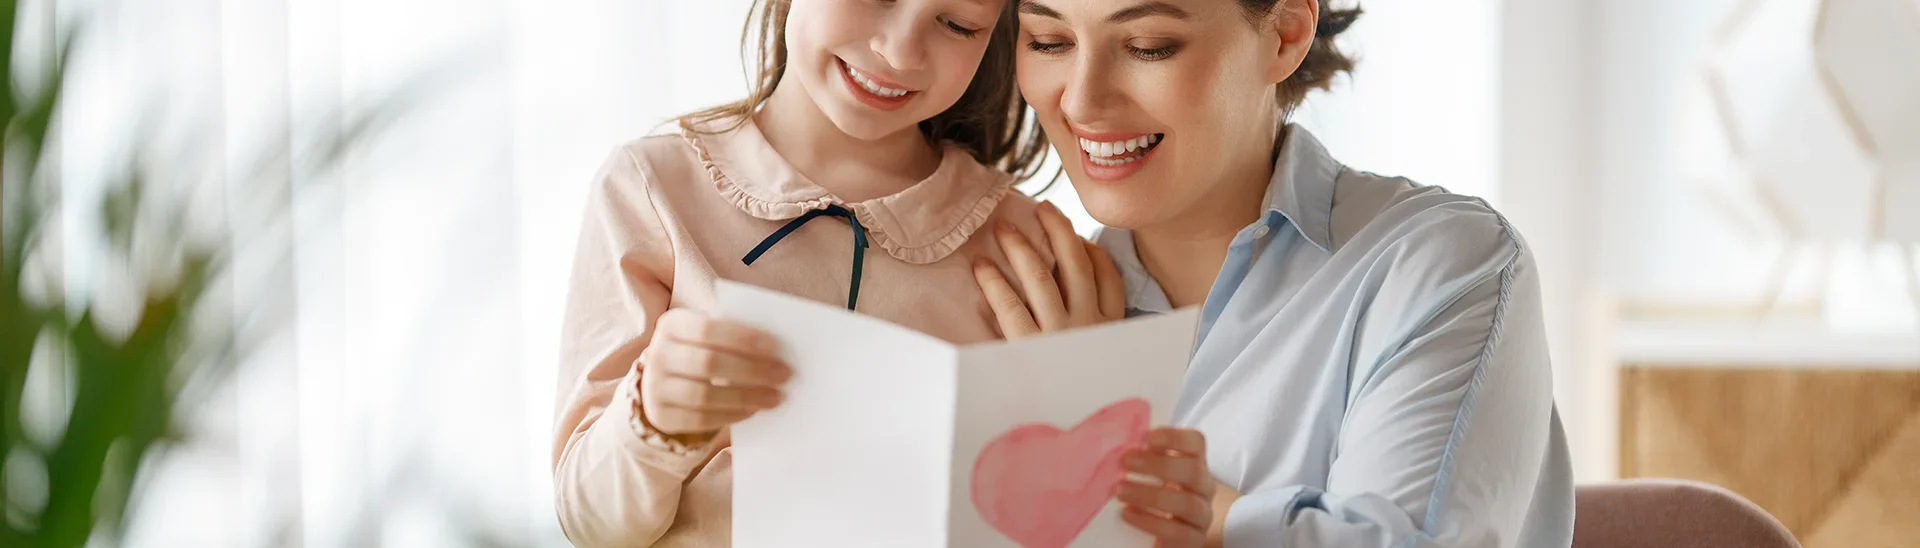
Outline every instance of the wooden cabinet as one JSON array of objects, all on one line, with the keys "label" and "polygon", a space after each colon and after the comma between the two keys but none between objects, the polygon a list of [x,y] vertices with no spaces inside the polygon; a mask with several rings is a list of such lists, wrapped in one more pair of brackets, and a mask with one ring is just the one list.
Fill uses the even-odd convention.
[{"label": "wooden cabinet", "polygon": [[1801,362],[1772,364],[1746,362],[1718,364],[1688,359],[1680,363],[1624,362],[1620,371],[1620,473],[1622,477],[1676,477],[1720,484],[1751,499],[1779,518],[1809,548],[1920,547],[1920,362],[1866,367]]}]

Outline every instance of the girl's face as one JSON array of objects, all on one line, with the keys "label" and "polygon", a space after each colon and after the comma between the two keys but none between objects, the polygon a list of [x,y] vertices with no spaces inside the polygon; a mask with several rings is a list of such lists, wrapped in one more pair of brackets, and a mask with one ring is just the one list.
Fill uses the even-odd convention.
[{"label": "girl's face", "polygon": [[948,109],[964,94],[983,58],[990,37],[1006,0],[792,0],[786,25],[786,45],[789,53],[787,81],[797,80],[823,112],[843,133],[870,141],[910,129]]},{"label": "girl's face", "polygon": [[1245,10],[1232,0],[1018,0],[1021,32],[1017,69],[1018,86],[1035,111],[1089,213],[1105,225],[1134,228],[1165,223],[1190,210],[1246,170],[1248,157],[1267,162],[1279,112],[1274,87],[1297,67],[1297,58],[1291,63],[1273,22],[1250,21]]}]

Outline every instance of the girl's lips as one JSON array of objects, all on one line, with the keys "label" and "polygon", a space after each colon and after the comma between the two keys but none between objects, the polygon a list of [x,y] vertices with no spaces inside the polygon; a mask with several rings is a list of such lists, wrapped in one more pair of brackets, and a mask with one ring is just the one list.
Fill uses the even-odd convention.
[{"label": "girl's lips", "polygon": [[[909,91],[905,94],[897,97],[889,97],[876,94],[870,91],[853,78],[852,73],[854,69],[844,61],[836,57],[837,71],[845,85],[854,98],[866,105],[882,111],[892,111],[903,107],[918,95],[919,91]],[[882,87],[889,87],[895,89],[906,89],[874,77],[863,72],[862,77],[867,79]]]}]

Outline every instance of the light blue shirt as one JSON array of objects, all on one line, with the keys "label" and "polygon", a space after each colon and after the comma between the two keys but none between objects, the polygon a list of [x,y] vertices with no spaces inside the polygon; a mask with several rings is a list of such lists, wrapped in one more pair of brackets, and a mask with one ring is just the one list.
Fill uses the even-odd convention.
[{"label": "light blue shirt", "polygon": [[[1173,421],[1207,435],[1209,468],[1219,480],[1244,494],[1226,515],[1227,547],[1565,547],[1571,544],[1574,519],[1573,479],[1565,439],[1555,407],[1536,267],[1524,242],[1504,218],[1481,200],[1341,166],[1306,130],[1292,125],[1277,160],[1262,219],[1238,232],[1204,306],[1192,358]],[[1133,314],[1168,312],[1168,298],[1142,265],[1128,230],[1107,228],[1096,236],[1122,269]]]}]

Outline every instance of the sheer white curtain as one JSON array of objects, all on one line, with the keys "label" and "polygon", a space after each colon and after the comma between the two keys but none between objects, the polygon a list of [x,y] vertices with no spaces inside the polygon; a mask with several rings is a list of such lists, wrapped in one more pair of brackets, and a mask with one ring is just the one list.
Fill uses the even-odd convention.
[{"label": "sheer white curtain", "polygon": [[[564,546],[551,512],[547,461],[559,319],[583,196],[597,166],[614,145],[645,133],[676,113],[743,95],[738,46],[747,1],[669,2],[649,0],[96,0],[52,2],[68,21],[85,21],[88,39],[75,60],[75,96],[63,123],[64,170],[76,181],[89,179],[99,158],[129,142],[135,119],[197,135],[188,151],[212,163],[206,182],[234,227],[236,300],[244,310],[278,310],[287,322],[214,399],[194,404],[186,446],[151,460],[126,543],[133,546]],[[306,175],[299,169],[312,147],[351,131],[343,122],[395,98],[398,91],[403,113],[359,145],[331,176]],[[68,188],[68,211],[81,220],[91,188],[79,183]],[[90,265],[68,264],[68,283],[86,285]],[[265,203],[249,198],[276,184],[290,191]],[[84,234],[87,223],[73,221],[66,230]]]}]

